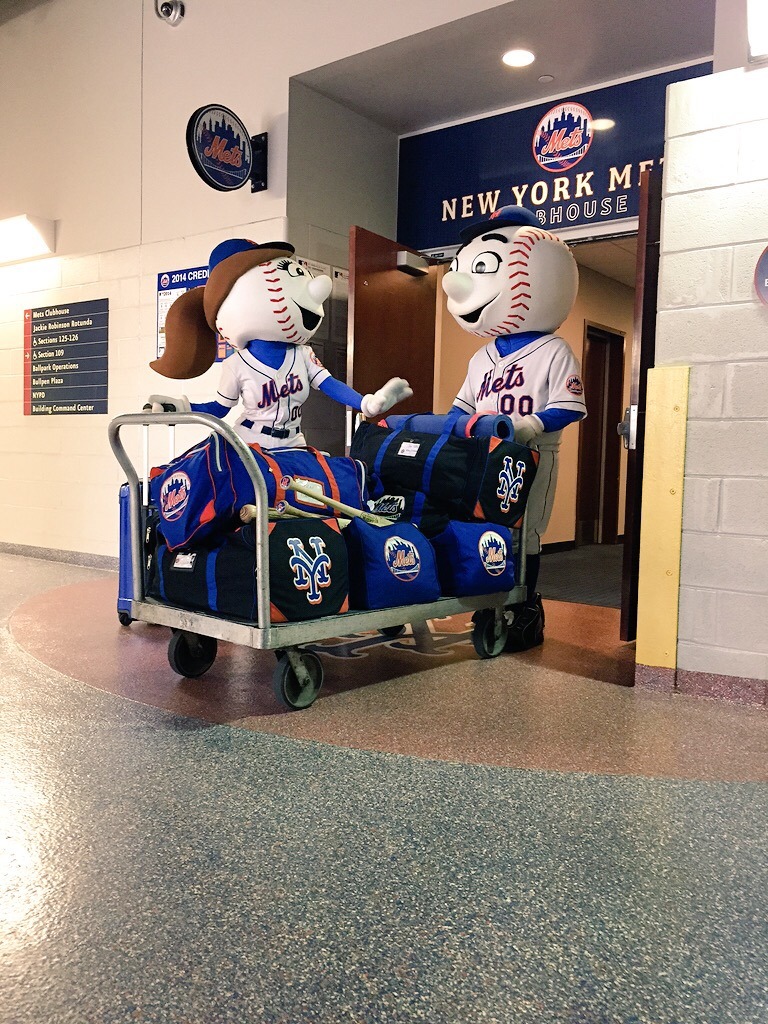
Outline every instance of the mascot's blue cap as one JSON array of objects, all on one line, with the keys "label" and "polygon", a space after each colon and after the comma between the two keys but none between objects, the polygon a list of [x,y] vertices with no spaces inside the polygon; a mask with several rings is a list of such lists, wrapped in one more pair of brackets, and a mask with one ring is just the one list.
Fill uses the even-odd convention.
[{"label": "mascot's blue cap", "polygon": [[258,253],[264,260],[254,259],[254,264],[261,261],[266,262],[270,257],[261,251],[266,250],[278,250],[292,255],[295,251],[293,246],[286,242],[281,241],[262,243],[256,243],[247,239],[228,239],[215,247],[211,253],[209,263],[209,274],[220,263],[232,256],[243,253]]},{"label": "mascot's blue cap", "polygon": [[488,219],[472,224],[460,231],[460,237],[464,245],[476,237],[487,231],[506,226],[530,226],[541,227],[540,222],[533,212],[521,206],[515,205],[507,205],[493,212]]}]

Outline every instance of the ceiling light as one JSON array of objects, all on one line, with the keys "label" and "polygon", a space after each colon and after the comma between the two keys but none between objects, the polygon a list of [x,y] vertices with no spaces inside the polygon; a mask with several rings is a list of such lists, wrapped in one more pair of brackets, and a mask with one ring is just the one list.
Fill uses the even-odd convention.
[{"label": "ceiling light", "polygon": [[524,49],[512,49],[503,54],[502,61],[507,65],[513,67],[524,67],[532,63],[536,59],[533,53]]},{"label": "ceiling light", "polygon": [[748,37],[749,41],[749,62],[759,62],[768,59],[768,7],[763,0],[747,0]]},{"label": "ceiling light", "polygon": [[544,74],[546,75],[542,75],[538,78],[538,82],[543,84],[548,83],[554,81],[554,75]]},{"label": "ceiling light", "polygon": [[615,121],[609,118],[600,118],[592,120],[590,123],[592,130],[601,131],[608,130],[615,127]]},{"label": "ceiling light", "polygon": [[8,263],[51,254],[54,250],[55,222],[26,215],[20,215],[0,220],[0,263]]}]

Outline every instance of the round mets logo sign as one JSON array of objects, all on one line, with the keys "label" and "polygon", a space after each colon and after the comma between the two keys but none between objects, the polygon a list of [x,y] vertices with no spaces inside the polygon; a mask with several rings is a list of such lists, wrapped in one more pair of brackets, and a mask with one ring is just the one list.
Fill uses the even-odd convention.
[{"label": "round mets logo sign", "polygon": [[211,187],[220,191],[230,191],[242,187],[250,178],[253,160],[253,151],[249,132],[237,116],[228,108],[218,105],[208,105],[195,111],[189,119],[186,136],[188,152],[192,163],[199,176]]},{"label": "round mets logo sign", "polygon": [[565,171],[571,168],[585,156],[592,143],[591,114],[583,105],[573,102],[566,102],[551,108],[541,119],[534,133],[532,145],[534,158],[543,169],[552,173]]},{"label": "round mets logo sign", "polygon": [[399,580],[405,582],[410,582],[416,579],[420,571],[420,556],[417,548],[410,540],[397,536],[392,536],[386,540],[384,547],[384,555],[385,563],[390,572]]},{"label": "round mets logo sign", "polygon": [[483,567],[492,576],[497,576],[502,574],[506,568],[507,548],[505,541],[499,534],[493,531],[486,531],[481,535],[478,545],[478,549]]},{"label": "round mets logo sign", "polygon": [[181,471],[175,471],[163,483],[160,494],[160,509],[162,517],[168,521],[177,520],[183,513],[188,502],[191,486],[191,481],[187,474]]}]

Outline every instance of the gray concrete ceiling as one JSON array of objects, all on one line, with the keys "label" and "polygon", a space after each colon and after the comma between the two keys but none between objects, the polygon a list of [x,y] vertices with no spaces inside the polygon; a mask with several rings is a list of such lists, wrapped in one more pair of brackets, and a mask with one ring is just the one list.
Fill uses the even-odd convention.
[{"label": "gray concrete ceiling", "polygon": [[[713,56],[715,0],[515,0],[492,9],[298,75],[300,82],[400,135],[502,108],[529,104],[575,92],[599,84]],[[510,69],[501,63],[502,52],[519,46],[534,51],[537,60],[525,69]],[[554,78],[542,84],[538,79],[545,74]]]}]

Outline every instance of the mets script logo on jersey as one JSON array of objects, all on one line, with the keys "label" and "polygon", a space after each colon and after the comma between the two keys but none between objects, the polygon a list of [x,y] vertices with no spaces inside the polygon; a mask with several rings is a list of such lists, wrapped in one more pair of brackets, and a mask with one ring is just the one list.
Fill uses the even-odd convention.
[{"label": "mets script logo on jersey", "polygon": [[523,367],[515,363],[506,368],[501,376],[493,380],[495,369],[488,370],[484,376],[476,397],[477,402],[491,395],[524,385],[525,381]]},{"label": "mets script logo on jersey", "polygon": [[554,173],[570,169],[585,156],[592,142],[591,115],[587,108],[578,103],[569,102],[557,105],[549,110],[541,119],[534,133],[532,144],[534,158],[543,169]]},{"label": "mets script logo on jersey", "polygon": [[505,513],[509,511],[511,505],[517,503],[520,491],[524,482],[524,474],[526,470],[526,463],[518,460],[513,470],[513,458],[505,455],[503,467],[498,478],[499,483],[496,493],[500,500],[500,509]]},{"label": "mets script logo on jersey", "polygon": [[289,373],[286,377],[286,381],[279,389],[273,379],[263,385],[261,401],[257,404],[259,409],[265,409],[280,401],[280,400],[303,390],[303,384],[301,379],[297,374]]},{"label": "mets script logo on jersey", "polygon": [[286,542],[293,553],[289,560],[289,566],[294,574],[294,587],[300,591],[307,591],[307,601],[311,604],[319,604],[323,598],[321,590],[331,585],[330,569],[332,564],[330,557],[325,551],[325,542],[319,537],[309,537],[309,543],[314,552],[314,557],[307,552],[300,538],[289,538]]},{"label": "mets script logo on jersey", "polygon": [[420,556],[415,544],[399,536],[394,536],[387,539],[384,548],[385,563],[390,572],[398,579],[404,582],[412,582],[420,573]]},{"label": "mets script logo on jersey", "polygon": [[188,503],[191,487],[191,482],[189,477],[184,471],[175,471],[165,480],[161,488],[159,504],[162,517],[168,521],[173,521],[179,519]]},{"label": "mets script logo on jersey", "polygon": [[577,375],[572,375],[567,379],[566,386],[568,391],[576,396],[581,396],[583,393],[583,384],[580,377]]},{"label": "mets script logo on jersey", "polygon": [[477,546],[484,569],[492,576],[497,576],[503,573],[506,567],[507,546],[503,538],[497,533],[493,531],[485,531],[481,536]]}]

